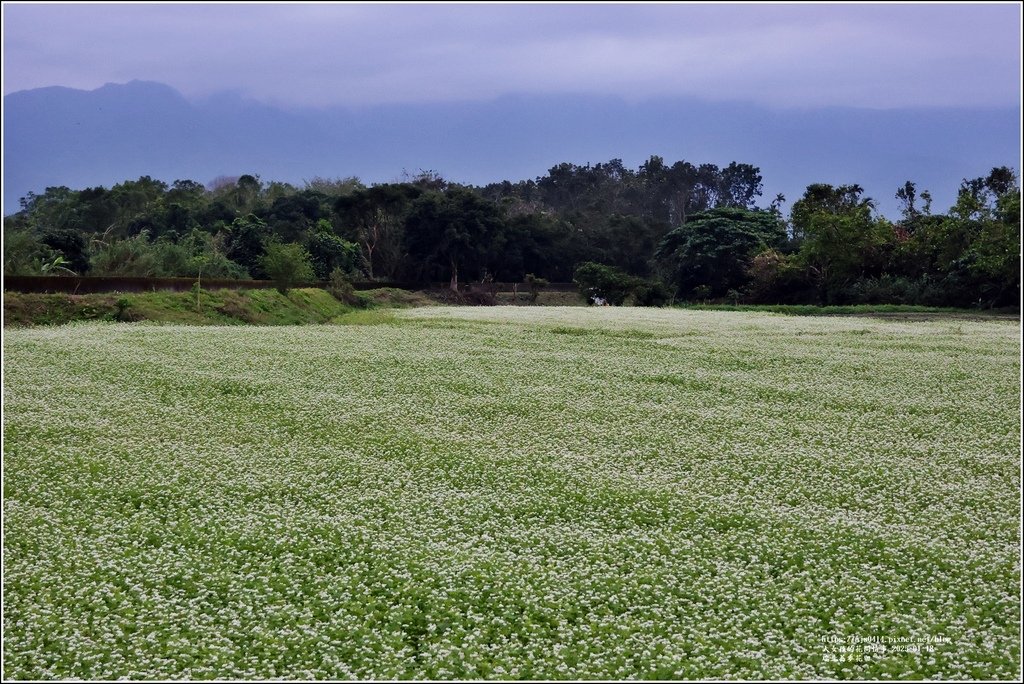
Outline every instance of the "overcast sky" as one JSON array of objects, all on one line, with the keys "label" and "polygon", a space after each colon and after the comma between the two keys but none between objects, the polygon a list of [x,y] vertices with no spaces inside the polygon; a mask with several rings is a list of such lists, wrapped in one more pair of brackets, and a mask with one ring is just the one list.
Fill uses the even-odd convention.
[{"label": "overcast sky", "polygon": [[877,108],[960,105],[1016,105],[1020,103],[1021,11],[1019,3],[770,5],[674,4],[573,5],[215,4],[81,4],[3,3],[3,93],[52,85],[87,89],[137,79],[163,82],[194,98],[225,90],[279,105],[345,105],[490,99],[504,94],[577,93],[616,95],[633,101],[660,96],[693,96],[717,100],[743,100],[780,107],[843,105]]}]

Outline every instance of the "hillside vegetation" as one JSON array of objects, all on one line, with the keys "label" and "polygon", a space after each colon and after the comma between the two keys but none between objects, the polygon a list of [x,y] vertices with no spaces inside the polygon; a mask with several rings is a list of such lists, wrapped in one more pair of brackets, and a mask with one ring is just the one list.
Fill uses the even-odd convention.
[{"label": "hillside vegetation", "polygon": [[436,303],[426,294],[393,289],[382,289],[359,292],[355,306],[342,302],[323,289],[298,288],[283,294],[273,289],[243,290],[202,290],[198,297],[195,292],[159,292],[92,294],[85,295],[4,293],[4,326],[16,327],[61,324],[77,321],[148,321],[173,324],[204,325],[289,325],[333,322],[352,312],[367,308],[426,305]]}]

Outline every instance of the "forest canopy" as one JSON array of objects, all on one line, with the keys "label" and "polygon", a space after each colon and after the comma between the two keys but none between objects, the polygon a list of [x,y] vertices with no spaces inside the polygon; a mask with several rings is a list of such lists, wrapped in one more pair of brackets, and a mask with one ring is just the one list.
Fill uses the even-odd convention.
[{"label": "forest canopy", "polygon": [[653,156],[633,171],[617,160],[589,165],[559,164],[537,179],[472,186],[451,182],[429,170],[399,182],[366,186],[355,178],[309,180],[299,186],[246,175],[220,178],[207,185],[189,179],[167,183],[145,176],[106,188],[50,187],[22,198],[19,212],[4,218],[4,275],[188,276],[264,279],[286,253],[320,281],[339,272],[354,280],[463,283],[470,281],[522,282],[529,277],[567,283],[580,272],[610,274],[647,292],[666,292],[669,300],[724,300],[757,303],[884,303],[995,307],[1020,303],[1020,186],[1014,170],[999,166],[983,177],[962,180],[956,204],[939,213],[927,192],[909,181],[893,191],[902,208],[894,220],[881,216],[860,185],[811,184],[783,216],[781,195],[763,204],[761,170],[749,164],[696,164]]}]

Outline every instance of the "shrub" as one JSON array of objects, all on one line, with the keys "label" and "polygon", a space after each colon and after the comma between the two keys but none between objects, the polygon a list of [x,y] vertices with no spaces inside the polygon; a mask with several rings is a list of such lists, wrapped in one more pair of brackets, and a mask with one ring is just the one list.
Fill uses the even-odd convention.
[{"label": "shrub", "polygon": [[346,272],[341,267],[336,267],[331,271],[329,279],[328,292],[338,300],[350,306],[361,308],[365,308],[369,303],[369,299],[361,295],[355,289]]},{"label": "shrub", "polygon": [[663,283],[632,276],[618,269],[593,262],[586,262],[576,269],[573,279],[588,302],[594,305],[599,299],[608,304],[617,306],[623,304],[627,297],[632,296],[634,303],[639,306],[662,306],[671,299],[672,294]]},{"label": "shrub", "polygon": [[549,285],[549,280],[536,276],[532,273],[525,274],[525,280],[529,287],[531,303],[536,303],[540,293],[545,287]]},{"label": "shrub", "polygon": [[573,281],[579,288],[582,295],[592,304],[600,299],[611,305],[621,305],[632,291],[635,279],[619,269],[594,262],[585,262],[576,269],[573,276]]},{"label": "shrub", "polygon": [[662,282],[650,280],[636,279],[637,282],[633,289],[634,303],[638,306],[664,306],[672,300],[673,294],[669,288]]},{"label": "shrub", "polygon": [[923,290],[926,283],[919,280],[914,280],[898,276],[883,275],[876,278],[866,278],[856,281],[845,293],[853,304],[921,304]]},{"label": "shrub", "polygon": [[148,238],[148,233],[144,231],[133,237],[99,244],[99,248],[92,254],[90,271],[91,275],[153,277],[162,274],[159,256]]},{"label": "shrub", "polygon": [[313,281],[315,277],[309,254],[301,245],[294,243],[284,244],[272,242],[267,245],[266,254],[262,259],[262,265],[269,278],[275,282],[278,291],[283,294],[298,284]]}]

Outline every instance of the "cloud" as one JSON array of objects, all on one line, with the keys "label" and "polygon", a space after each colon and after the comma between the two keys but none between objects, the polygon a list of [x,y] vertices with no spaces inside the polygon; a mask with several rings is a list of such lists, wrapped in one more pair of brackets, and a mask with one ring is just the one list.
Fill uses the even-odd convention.
[{"label": "cloud", "polygon": [[162,81],[195,98],[228,89],[278,104],[321,106],[488,99],[509,93],[588,93],[612,95],[634,100],[662,96],[693,96],[709,99],[739,99],[777,106],[849,105],[874,107],[1017,104],[1020,100],[1020,7],[1015,5],[355,5],[225,5],[191,4],[135,5],[9,5],[4,5],[4,92],[49,85],[87,88],[134,79]]}]

